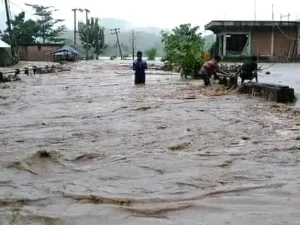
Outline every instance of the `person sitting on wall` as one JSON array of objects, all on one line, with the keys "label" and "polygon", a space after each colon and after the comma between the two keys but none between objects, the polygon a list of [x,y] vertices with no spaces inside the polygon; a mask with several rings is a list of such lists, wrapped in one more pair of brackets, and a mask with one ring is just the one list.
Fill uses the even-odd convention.
[{"label": "person sitting on wall", "polygon": [[258,71],[257,57],[253,55],[254,56],[251,56],[250,60],[245,61],[242,66],[239,70],[237,74],[237,76],[240,75],[241,79],[241,83],[243,84],[245,80],[249,80],[252,81],[255,77],[256,81],[257,82],[258,82],[257,69]]}]

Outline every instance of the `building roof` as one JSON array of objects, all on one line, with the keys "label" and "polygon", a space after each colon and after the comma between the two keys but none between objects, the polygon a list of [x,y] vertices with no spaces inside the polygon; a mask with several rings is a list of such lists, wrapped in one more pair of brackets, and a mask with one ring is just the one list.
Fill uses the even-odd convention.
[{"label": "building roof", "polygon": [[300,21],[236,21],[218,20],[214,20],[216,21],[212,21],[206,25],[205,26],[205,30],[209,30],[215,32],[219,32],[225,29],[230,27],[233,28],[239,28],[244,27],[242,28],[253,27],[263,27],[263,28],[276,26],[285,27],[293,27],[299,25],[300,25]]},{"label": "building roof", "polygon": [[53,52],[53,54],[55,54],[56,56],[56,54],[64,52],[67,52],[78,55],[80,53],[74,49],[70,46],[69,45],[65,45]]},{"label": "building roof", "polygon": [[11,46],[5,42],[1,40],[0,41],[0,48],[11,48]]}]

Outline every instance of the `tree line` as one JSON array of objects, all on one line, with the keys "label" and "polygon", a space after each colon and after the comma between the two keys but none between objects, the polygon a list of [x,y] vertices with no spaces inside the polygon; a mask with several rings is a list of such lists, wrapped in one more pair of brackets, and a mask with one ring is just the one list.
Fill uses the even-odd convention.
[{"label": "tree line", "polygon": [[[33,4],[24,4],[32,9],[33,9],[36,19],[25,19],[25,11],[21,12],[12,19],[11,21],[13,37],[13,43],[10,41],[8,29],[0,31],[1,39],[12,46],[35,44],[40,43],[39,38],[42,43],[57,43],[68,44],[69,40],[62,39],[62,33],[66,30],[66,26],[62,25],[63,19],[55,19],[52,13],[58,10],[53,7]],[[170,32],[162,32],[162,43],[164,44],[165,60],[184,69],[187,73],[191,73],[199,68],[203,62],[203,54],[204,40],[199,32],[199,27],[192,27],[191,24],[183,24],[177,27],[176,27]],[[89,51],[92,50],[96,57],[102,54],[108,47],[105,43],[105,29],[99,23],[99,19],[91,17],[79,32],[80,41],[83,48]],[[156,48],[152,48],[145,52],[149,59],[153,60],[156,56]]]},{"label": "tree line", "polygon": [[[21,12],[13,18],[11,20],[13,43],[11,41],[8,28],[2,31],[0,31],[1,39],[12,46],[12,47],[16,47],[22,45],[26,45],[42,43],[50,43],[73,44],[68,40],[62,38],[62,34],[66,31],[66,26],[61,24],[64,22],[64,19],[55,19],[53,16],[53,12],[57,11],[57,9],[51,6],[47,6],[32,4],[25,4],[26,6],[31,8],[34,12],[35,20],[31,19],[25,19],[26,15],[25,10]],[[99,25],[99,19],[91,17],[84,26],[82,30],[79,34],[80,40],[82,45],[85,49],[92,50],[97,57],[100,55],[107,46],[105,43],[105,39],[104,28]]]}]

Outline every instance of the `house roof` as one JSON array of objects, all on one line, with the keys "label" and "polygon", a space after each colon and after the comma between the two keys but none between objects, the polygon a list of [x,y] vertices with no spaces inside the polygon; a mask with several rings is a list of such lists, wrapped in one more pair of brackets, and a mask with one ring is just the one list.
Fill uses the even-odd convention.
[{"label": "house roof", "polygon": [[1,40],[0,41],[0,48],[11,48],[11,46],[5,42]]},{"label": "house roof", "polygon": [[219,32],[226,29],[227,28],[248,28],[259,27],[263,28],[270,27],[278,26],[283,27],[294,27],[300,25],[300,21],[239,21],[216,20],[212,21],[206,25],[205,26],[205,30],[209,30],[215,32]]},{"label": "house roof", "polygon": [[75,50],[75,49],[68,45],[65,45],[53,52],[53,54],[56,54],[64,52],[68,52],[78,55],[79,53],[79,52]]}]

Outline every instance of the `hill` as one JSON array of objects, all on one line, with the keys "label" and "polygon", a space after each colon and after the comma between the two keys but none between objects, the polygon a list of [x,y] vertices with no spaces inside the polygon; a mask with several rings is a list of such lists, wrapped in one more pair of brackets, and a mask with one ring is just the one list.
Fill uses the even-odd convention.
[{"label": "hill", "polygon": [[[151,48],[155,47],[157,49],[158,55],[163,55],[163,46],[161,42],[161,37],[160,33],[162,29],[155,27],[139,27],[127,21],[113,18],[100,18],[100,25],[105,28],[105,41],[108,46],[104,54],[107,55],[119,55],[119,51],[116,40],[116,36],[111,33],[110,29],[115,28],[120,28],[119,38],[122,51],[123,55],[132,55],[132,37],[134,31],[135,43],[135,51],[139,50],[144,52]],[[68,30],[61,36],[64,38],[70,40],[70,44],[73,40],[74,34],[72,30]],[[80,45],[79,35],[77,35],[77,41],[78,45],[77,46],[79,51],[83,53],[84,49]]]},{"label": "hill", "polygon": [[[101,18],[100,23],[105,29],[105,41],[108,46],[104,54],[107,55],[119,55],[119,50],[116,41],[116,36],[111,33],[110,29],[115,28],[120,28],[119,38],[123,55],[132,55],[132,48],[131,50],[132,42],[132,38],[133,30],[135,33],[135,51],[139,50],[144,52],[153,47],[157,49],[158,56],[163,56],[163,45],[161,42],[161,34],[162,28],[152,27],[139,27],[127,21],[111,18]],[[214,34],[203,36],[205,43],[205,50],[208,50],[213,43],[215,42],[216,38]],[[64,38],[70,40],[70,44],[73,40],[74,34],[72,30],[68,30],[61,36]],[[84,49],[78,44],[77,47],[80,52],[84,53]],[[77,34],[77,43],[80,43],[79,38]]]},{"label": "hill", "polygon": [[[163,56],[163,45],[161,42],[161,31],[164,29],[160,28],[151,26],[145,27],[139,27],[128,21],[114,18],[100,18],[100,25],[105,28],[105,40],[108,47],[104,54],[110,56],[115,55],[119,55],[119,51],[116,42],[116,36],[111,33],[110,29],[115,28],[120,28],[119,40],[121,44],[123,55],[132,55],[132,49],[131,51],[132,41],[132,36],[133,30],[135,33],[135,51],[139,50],[144,52],[151,48],[155,47],[157,50],[158,56]],[[73,44],[74,34],[72,30],[66,30],[62,35],[63,38],[67,39],[67,43]],[[207,49],[214,43],[215,39],[215,35],[208,35],[204,36],[205,42],[205,49]],[[4,11],[0,11],[0,31],[6,28],[5,22],[6,20],[6,16]],[[77,37],[77,47],[79,52],[83,53],[86,51],[82,48],[78,34]]]}]

